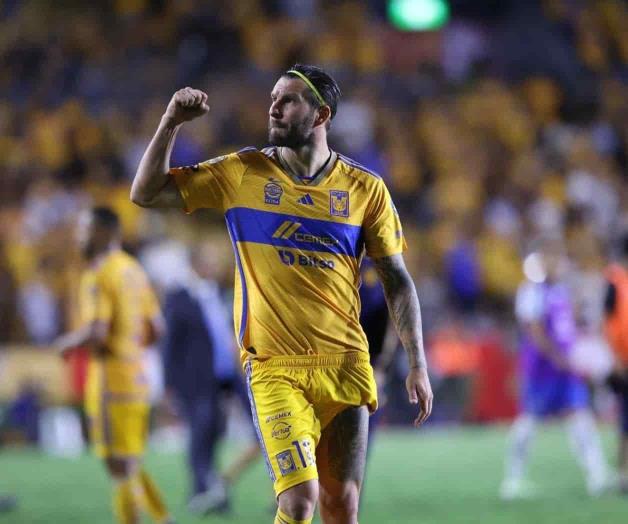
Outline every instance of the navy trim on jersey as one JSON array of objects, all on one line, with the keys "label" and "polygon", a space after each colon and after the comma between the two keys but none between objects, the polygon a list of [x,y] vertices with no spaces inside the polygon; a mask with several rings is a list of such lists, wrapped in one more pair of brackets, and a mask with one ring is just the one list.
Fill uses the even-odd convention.
[{"label": "navy trim on jersey", "polygon": [[357,259],[362,252],[364,241],[361,226],[304,217],[241,207],[228,209],[225,215],[233,242],[250,242],[282,247],[294,248],[303,251],[322,252],[350,256]]},{"label": "navy trim on jersey", "polygon": [[273,155],[275,154],[276,148],[276,147],[272,146],[274,147],[267,147],[262,149],[261,152],[267,157],[272,159]]},{"label": "navy trim on jersey", "polygon": [[258,151],[256,147],[252,146],[247,146],[249,147],[246,147],[237,151],[237,154],[245,153],[250,152],[254,152]]},{"label": "navy trim on jersey", "polygon": [[242,306],[239,335],[239,343],[241,347],[248,320],[248,298],[247,287],[243,267],[241,261],[235,233],[232,228],[228,220],[227,221],[227,227],[229,235],[230,236],[234,252],[236,264],[240,277],[242,293]]},{"label": "navy trim on jersey", "polygon": [[338,152],[338,157],[344,162],[349,165],[367,173],[379,179],[382,179],[381,175],[380,175],[364,166],[356,161],[339,153]]}]

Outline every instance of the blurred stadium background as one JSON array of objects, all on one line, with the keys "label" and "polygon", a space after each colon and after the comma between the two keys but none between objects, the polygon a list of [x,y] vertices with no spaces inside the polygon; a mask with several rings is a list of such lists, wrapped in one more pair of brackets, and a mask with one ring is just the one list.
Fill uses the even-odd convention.
[{"label": "blurred stadium background", "polygon": [[[332,146],[384,176],[402,217],[409,246],[407,261],[422,303],[427,347],[436,397],[433,417],[422,431],[410,431],[411,412],[403,390],[404,356],[399,357],[388,378],[382,429],[373,447],[361,523],[625,522],[627,501],[611,495],[591,501],[557,427],[541,433],[531,471],[544,493],[539,500],[506,505],[497,499],[507,435],[505,425],[517,413],[516,354],[513,296],[524,275],[522,261],[532,239],[544,232],[561,233],[567,244],[585,360],[595,361],[597,352],[585,348],[602,346],[603,270],[612,255],[612,242],[628,224],[628,10],[621,0],[408,0],[404,1],[278,0],[105,0],[97,2],[0,0],[0,490],[18,497],[19,509],[0,518],[12,523],[110,522],[107,480],[99,463],[83,450],[75,412],[79,411],[85,357],[78,354],[64,363],[48,347],[58,334],[77,324],[76,297],[80,260],[71,240],[77,211],[91,204],[110,204],[122,217],[126,250],[139,256],[161,294],[178,281],[189,245],[208,239],[215,248],[224,290],[232,286],[232,255],[221,217],[211,213],[153,213],[133,206],[128,198],[131,177],[172,93],[186,84],[208,92],[211,115],[184,127],[176,143],[173,164],[188,165],[241,147],[266,145],[269,92],[279,72],[296,62],[319,64],[337,77],[344,94],[332,131]],[[196,522],[185,514],[184,465],[181,450],[184,431],[160,404],[159,352],[154,349],[155,410],[149,462],[180,522]],[[208,522],[269,522],[270,485],[260,463],[236,489],[233,516]],[[595,408],[602,423],[609,462],[615,462],[612,427],[616,409],[604,387],[595,386]],[[231,420],[225,457],[237,449],[243,413]]]}]

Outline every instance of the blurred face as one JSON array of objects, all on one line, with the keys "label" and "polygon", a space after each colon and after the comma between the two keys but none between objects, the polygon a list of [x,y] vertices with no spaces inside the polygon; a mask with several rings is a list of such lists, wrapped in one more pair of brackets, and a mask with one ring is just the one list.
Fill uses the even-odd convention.
[{"label": "blurred face", "polygon": [[269,143],[276,146],[295,148],[310,144],[312,140],[314,125],[317,114],[317,109],[313,107],[303,95],[308,88],[302,80],[288,77],[281,77],[271,92],[271,105],[269,111]]},{"label": "blurred face", "polygon": [[113,239],[113,235],[105,228],[100,226],[94,221],[92,213],[87,209],[79,214],[76,231],[76,241],[82,254],[86,259],[90,259],[107,248]]},{"label": "blurred face", "polygon": [[93,256],[94,248],[94,243],[93,239],[94,235],[94,223],[92,215],[89,211],[82,211],[79,216],[76,228],[76,241],[81,252],[87,259]]},{"label": "blurred face", "polygon": [[543,266],[547,275],[551,279],[556,279],[559,277],[563,267],[565,254],[561,243],[557,241],[543,247],[541,254]]},{"label": "blurred face", "polygon": [[193,268],[200,277],[206,279],[216,279],[219,275],[219,256],[217,251],[210,243],[205,243],[196,248],[191,258],[191,261]]}]

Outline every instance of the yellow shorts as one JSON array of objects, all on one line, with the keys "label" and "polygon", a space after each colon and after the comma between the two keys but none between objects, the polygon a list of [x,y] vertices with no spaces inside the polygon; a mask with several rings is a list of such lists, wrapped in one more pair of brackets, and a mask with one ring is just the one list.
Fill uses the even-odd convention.
[{"label": "yellow shorts", "polygon": [[98,396],[100,401],[93,401],[86,403],[86,411],[89,422],[89,432],[91,444],[96,455],[102,458],[112,457],[138,457],[144,453],[148,430],[150,406],[145,398],[112,394],[104,393]]},{"label": "yellow shorts", "polygon": [[377,389],[367,354],[352,354],[337,356],[313,356],[273,357],[265,361],[249,360],[245,365],[249,397],[255,426],[269,474],[273,482],[276,495],[295,485],[318,478],[316,462],[316,450],[322,431],[338,413],[348,407],[366,405],[372,414],[377,408]]}]

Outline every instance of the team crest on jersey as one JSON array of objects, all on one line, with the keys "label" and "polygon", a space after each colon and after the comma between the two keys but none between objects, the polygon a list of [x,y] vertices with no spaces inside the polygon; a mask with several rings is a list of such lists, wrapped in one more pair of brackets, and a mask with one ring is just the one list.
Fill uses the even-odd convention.
[{"label": "team crest on jersey", "polygon": [[349,216],[349,193],[346,191],[334,190],[330,190],[330,214],[333,216],[345,217],[345,218]]},{"label": "team crest on jersey", "polygon": [[282,187],[277,183],[271,180],[264,187],[265,203],[275,205],[279,205],[281,197],[283,193]]},{"label": "team crest on jersey", "polygon": [[276,459],[282,476],[285,476],[297,470],[297,469],[291,450],[286,450],[276,455]]}]

